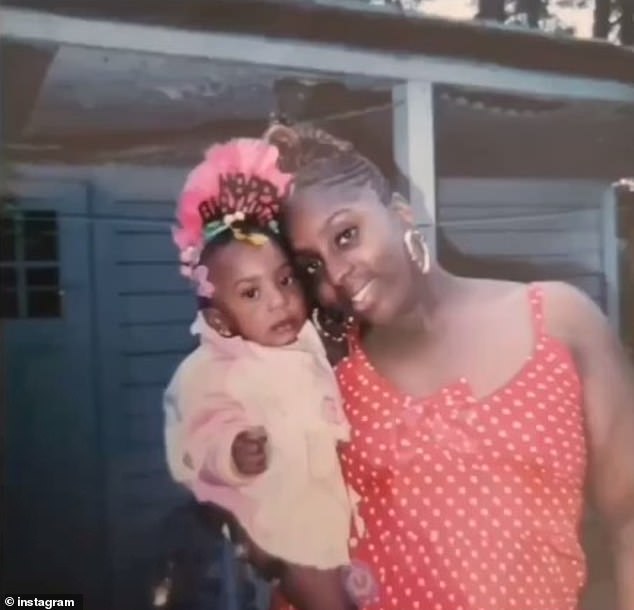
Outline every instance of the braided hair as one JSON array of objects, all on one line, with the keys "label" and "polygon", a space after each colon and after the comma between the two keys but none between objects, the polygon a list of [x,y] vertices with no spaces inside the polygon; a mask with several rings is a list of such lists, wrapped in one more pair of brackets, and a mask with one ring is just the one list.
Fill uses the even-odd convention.
[{"label": "braided hair", "polygon": [[356,195],[369,187],[384,205],[389,205],[392,199],[392,191],[389,182],[376,164],[356,150],[351,143],[337,138],[318,128],[300,125],[292,127],[281,125],[272,125],[265,134],[265,139],[279,149],[278,167],[281,171],[293,174],[290,197],[291,201],[301,193],[313,189],[342,191]]}]

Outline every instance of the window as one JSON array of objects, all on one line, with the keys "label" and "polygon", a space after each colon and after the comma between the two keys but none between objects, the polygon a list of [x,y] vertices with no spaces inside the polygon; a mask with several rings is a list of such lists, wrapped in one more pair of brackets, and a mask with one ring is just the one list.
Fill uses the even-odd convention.
[{"label": "window", "polygon": [[57,213],[53,211],[26,211],[14,210],[0,215],[0,318],[6,319],[25,318],[58,318],[62,313],[59,261],[59,237]]}]

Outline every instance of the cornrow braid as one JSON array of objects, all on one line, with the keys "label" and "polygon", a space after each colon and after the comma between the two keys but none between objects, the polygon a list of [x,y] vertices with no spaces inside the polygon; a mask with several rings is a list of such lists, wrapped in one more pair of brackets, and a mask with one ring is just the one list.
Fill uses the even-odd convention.
[{"label": "cornrow braid", "polygon": [[293,173],[292,192],[295,197],[299,192],[313,188],[356,190],[369,188],[373,190],[383,204],[387,205],[391,202],[392,192],[389,182],[376,164],[357,151],[351,143],[337,138],[318,128],[303,126],[290,127],[282,125],[274,125],[264,134],[267,140],[278,147],[280,153],[278,164],[281,171]]},{"label": "cornrow braid", "polygon": [[336,154],[327,158],[316,160],[299,169],[295,174],[293,182],[293,194],[312,188],[356,190],[360,191],[366,188],[370,188],[376,193],[380,201],[386,205],[390,204],[391,196],[391,190],[388,182],[376,165],[368,159],[355,151]]}]

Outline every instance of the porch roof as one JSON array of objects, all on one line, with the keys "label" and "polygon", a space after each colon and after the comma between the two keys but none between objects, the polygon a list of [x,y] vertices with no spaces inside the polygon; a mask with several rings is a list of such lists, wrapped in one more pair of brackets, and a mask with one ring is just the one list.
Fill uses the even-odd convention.
[{"label": "porch roof", "polygon": [[5,5],[75,17],[170,27],[188,30],[254,35],[272,38],[344,46],[389,54],[418,54],[491,64],[511,68],[634,84],[634,51],[601,41],[577,39],[475,22],[461,22],[408,14],[395,10],[351,10],[344,4],[339,6],[300,0],[150,0],[130,2],[126,0],[65,0],[56,3],[52,12],[50,0],[6,0]]}]

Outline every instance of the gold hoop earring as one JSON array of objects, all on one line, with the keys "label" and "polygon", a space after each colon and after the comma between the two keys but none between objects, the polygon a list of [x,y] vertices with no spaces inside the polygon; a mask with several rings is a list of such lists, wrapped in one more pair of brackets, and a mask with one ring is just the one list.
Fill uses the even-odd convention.
[{"label": "gold hoop earring", "polygon": [[405,233],[403,238],[408,255],[410,259],[422,274],[425,275],[429,272],[431,263],[430,253],[424,238],[420,231],[413,229],[408,229]]},{"label": "gold hoop earring", "polygon": [[354,324],[354,319],[352,316],[348,316],[343,323],[341,329],[336,334],[325,329],[324,326],[319,318],[320,313],[320,309],[316,307],[311,311],[311,320],[320,335],[324,338],[337,343],[341,343],[345,341],[349,330]]}]

